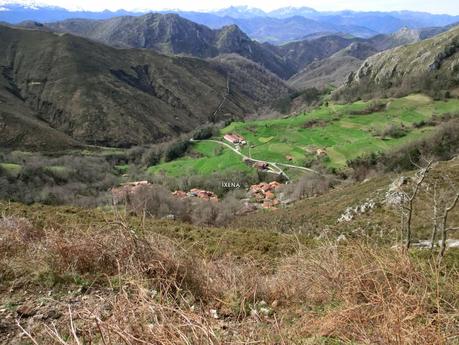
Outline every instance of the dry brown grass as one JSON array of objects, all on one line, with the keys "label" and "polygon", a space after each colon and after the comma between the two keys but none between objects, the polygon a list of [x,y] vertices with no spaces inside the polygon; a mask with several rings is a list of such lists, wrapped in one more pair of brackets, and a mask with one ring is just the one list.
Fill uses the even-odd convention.
[{"label": "dry brown grass", "polygon": [[[26,316],[18,320],[30,341],[40,344],[214,344],[320,344],[323,339],[335,339],[344,343],[381,344],[454,344],[459,333],[459,273],[450,266],[437,267],[427,259],[419,259],[404,252],[357,242],[338,245],[326,242],[315,248],[299,246],[296,254],[280,259],[277,263],[234,257],[206,258],[146,229],[137,232],[122,219],[101,225],[66,229],[52,228],[36,229],[27,219],[6,217],[0,219],[0,276],[5,280],[0,285],[0,303],[8,296],[1,289],[27,295],[27,301],[42,315],[47,307],[57,310],[62,315],[57,321]],[[92,283],[70,295],[65,292],[79,287],[68,281],[52,287],[55,293],[49,298],[39,292],[44,283],[38,280],[36,270],[57,276],[79,276]],[[12,322],[19,314],[10,319],[18,340],[20,328]],[[22,276],[23,286],[17,284],[17,278]]]},{"label": "dry brown grass", "polygon": [[33,242],[38,241],[44,237],[44,230],[34,227],[26,218],[12,217],[0,217],[0,258],[15,254],[19,251],[21,252],[26,251]]},{"label": "dry brown grass", "polygon": [[[305,329],[307,333],[337,337],[344,340],[351,340],[371,344],[447,344],[449,338],[457,332],[458,302],[457,271],[439,277],[439,268],[421,268],[414,259],[405,253],[387,249],[381,249],[358,245],[341,247],[338,261],[324,263],[327,274],[321,276],[327,280],[329,303],[337,302],[338,306],[332,310],[321,315],[306,316]],[[449,294],[445,296],[439,289],[450,290],[457,297],[447,300]],[[456,329],[449,329],[450,325]]]}]

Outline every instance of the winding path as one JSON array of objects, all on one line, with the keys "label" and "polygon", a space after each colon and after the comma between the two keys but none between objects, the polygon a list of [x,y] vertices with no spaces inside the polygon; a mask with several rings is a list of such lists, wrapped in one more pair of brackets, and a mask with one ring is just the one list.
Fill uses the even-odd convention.
[{"label": "winding path", "polygon": [[255,159],[247,156],[227,143],[218,140],[208,139],[202,140],[190,139],[190,142],[213,142],[224,146],[228,148],[234,152],[239,155],[244,159],[247,159],[256,162],[268,163],[268,164],[277,170],[271,169],[269,170],[270,172],[282,175],[286,177],[289,181],[288,175],[278,166],[280,166],[297,169],[313,173],[318,175],[322,175],[320,173],[312,169],[307,168],[290,164],[281,163]]}]

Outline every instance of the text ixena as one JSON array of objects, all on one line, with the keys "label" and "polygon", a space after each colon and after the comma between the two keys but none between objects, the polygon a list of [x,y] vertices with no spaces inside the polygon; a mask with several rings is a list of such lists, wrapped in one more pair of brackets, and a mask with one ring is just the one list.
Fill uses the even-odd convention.
[{"label": "text ixena", "polygon": [[225,188],[241,188],[241,185],[237,182],[222,182],[222,187]]}]

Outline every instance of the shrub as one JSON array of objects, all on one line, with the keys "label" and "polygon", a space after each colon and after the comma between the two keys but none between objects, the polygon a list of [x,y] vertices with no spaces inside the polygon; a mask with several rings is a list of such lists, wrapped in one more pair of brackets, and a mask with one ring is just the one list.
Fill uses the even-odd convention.
[{"label": "shrub", "polygon": [[148,148],[143,154],[141,160],[141,162],[144,167],[148,167],[156,165],[160,162],[162,154],[162,153],[159,148],[155,147],[151,147],[153,148]]},{"label": "shrub", "polygon": [[127,152],[127,156],[129,163],[134,164],[140,164],[142,160],[142,158],[145,152],[145,148],[138,146],[137,146],[130,148]]},{"label": "shrub", "polygon": [[329,176],[325,176],[313,174],[307,174],[302,177],[298,182],[289,184],[282,187],[281,192],[284,193],[286,199],[296,201],[307,197],[311,197],[317,195],[323,194],[329,190],[337,181],[335,177]]},{"label": "shrub", "polygon": [[350,112],[351,115],[368,115],[376,112],[380,112],[385,110],[386,108],[386,104],[382,102],[378,101],[371,101],[365,109],[361,110],[355,110]]},{"label": "shrub", "polygon": [[196,130],[193,135],[193,139],[198,140],[203,140],[208,139],[217,134],[218,132],[218,128],[214,126],[209,126]]},{"label": "shrub", "polygon": [[401,138],[407,135],[408,131],[407,128],[405,128],[403,124],[399,125],[392,124],[387,126],[381,130],[377,130],[375,131],[375,135],[384,139],[387,138],[391,138],[396,139]]},{"label": "shrub", "polygon": [[167,162],[174,160],[183,156],[188,149],[190,145],[190,141],[187,139],[184,139],[171,143],[166,147],[164,155],[164,160]]},{"label": "shrub", "polygon": [[0,171],[0,197],[13,201],[20,201],[26,203],[40,202],[54,205],[63,203],[84,206],[96,206],[105,200],[109,189],[118,183],[117,178],[113,173],[113,166],[102,157],[68,156],[62,156],[58,158],[47,157],[39,154],[22,155],[14,154],[9,154],[8,161],[23,165],[18,176],[11,176],[4,171]]},{"label": "shrub", "polygon": [[353,169],[353,176],[358,180],[363,180],[370,171],[382,172],[395,171],[397,172],[416,168],[415,164],[420,163],[421,157],[429,157],[435,160],[448,160],[454,157],[458,153],[459,147],[459,120],[454,119],[439,126],[434,134],[427,138],[410,143],[397,150],[385,153],[373,153],[368,156],[358,158],[347,162],[347,165]]}]

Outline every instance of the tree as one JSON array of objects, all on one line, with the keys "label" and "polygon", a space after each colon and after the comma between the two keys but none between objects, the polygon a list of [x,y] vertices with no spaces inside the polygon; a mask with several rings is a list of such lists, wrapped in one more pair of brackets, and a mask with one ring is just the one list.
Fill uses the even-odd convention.
[{"label": "tree", "polygon": [[440,250],[438,256],[438,261],[441,261],[447,249],[447,241],[449,232],[456,230],[459,230],[459,227],[455,227],[448,224],[449,216],[450,214],[459,203],[459,189],[450,177],[445,173],[437,177],[436,176],[429,186],[432,191],[432,229],[430,241],[430,250],[433,252],[435,248],[439,232],[441,236],[440,245]]},{"label": "tree", "polygon": [[402,197],[401,208],[402,206],[402,217],[401,221],[402,229],[402,233],[406,235],[405,243],[406,248],[408,251],[411,245],[412,231],[411,227],[414,209],[414,204],[415,200],[418,195],[420,188],[424,181],[427,175],[431,169],[433,161],[431,160],[427,162],[425,167],[420,167],[415,176],[413,180],[414,183],[410,192],[411,193],[405,192]]},{"label": "tree", "polygon": [[[445,183],[445,188],[440,195],[437,191],[437,187],[435,184],[434,193],[434,223],[431,240],[431,249],[434,249],[436,237],[439,230],[441,234],[439,258],[440,262],[446,252],[448,233],[455,230],[459,230],[459,227],[456,227],[448,225],[448,219],[451,212],[459,204],[459,190],[455,184],[448,175],[443,175],[442,178]],[[438,210],[440,206],[442,209],[440,216]]]}]

